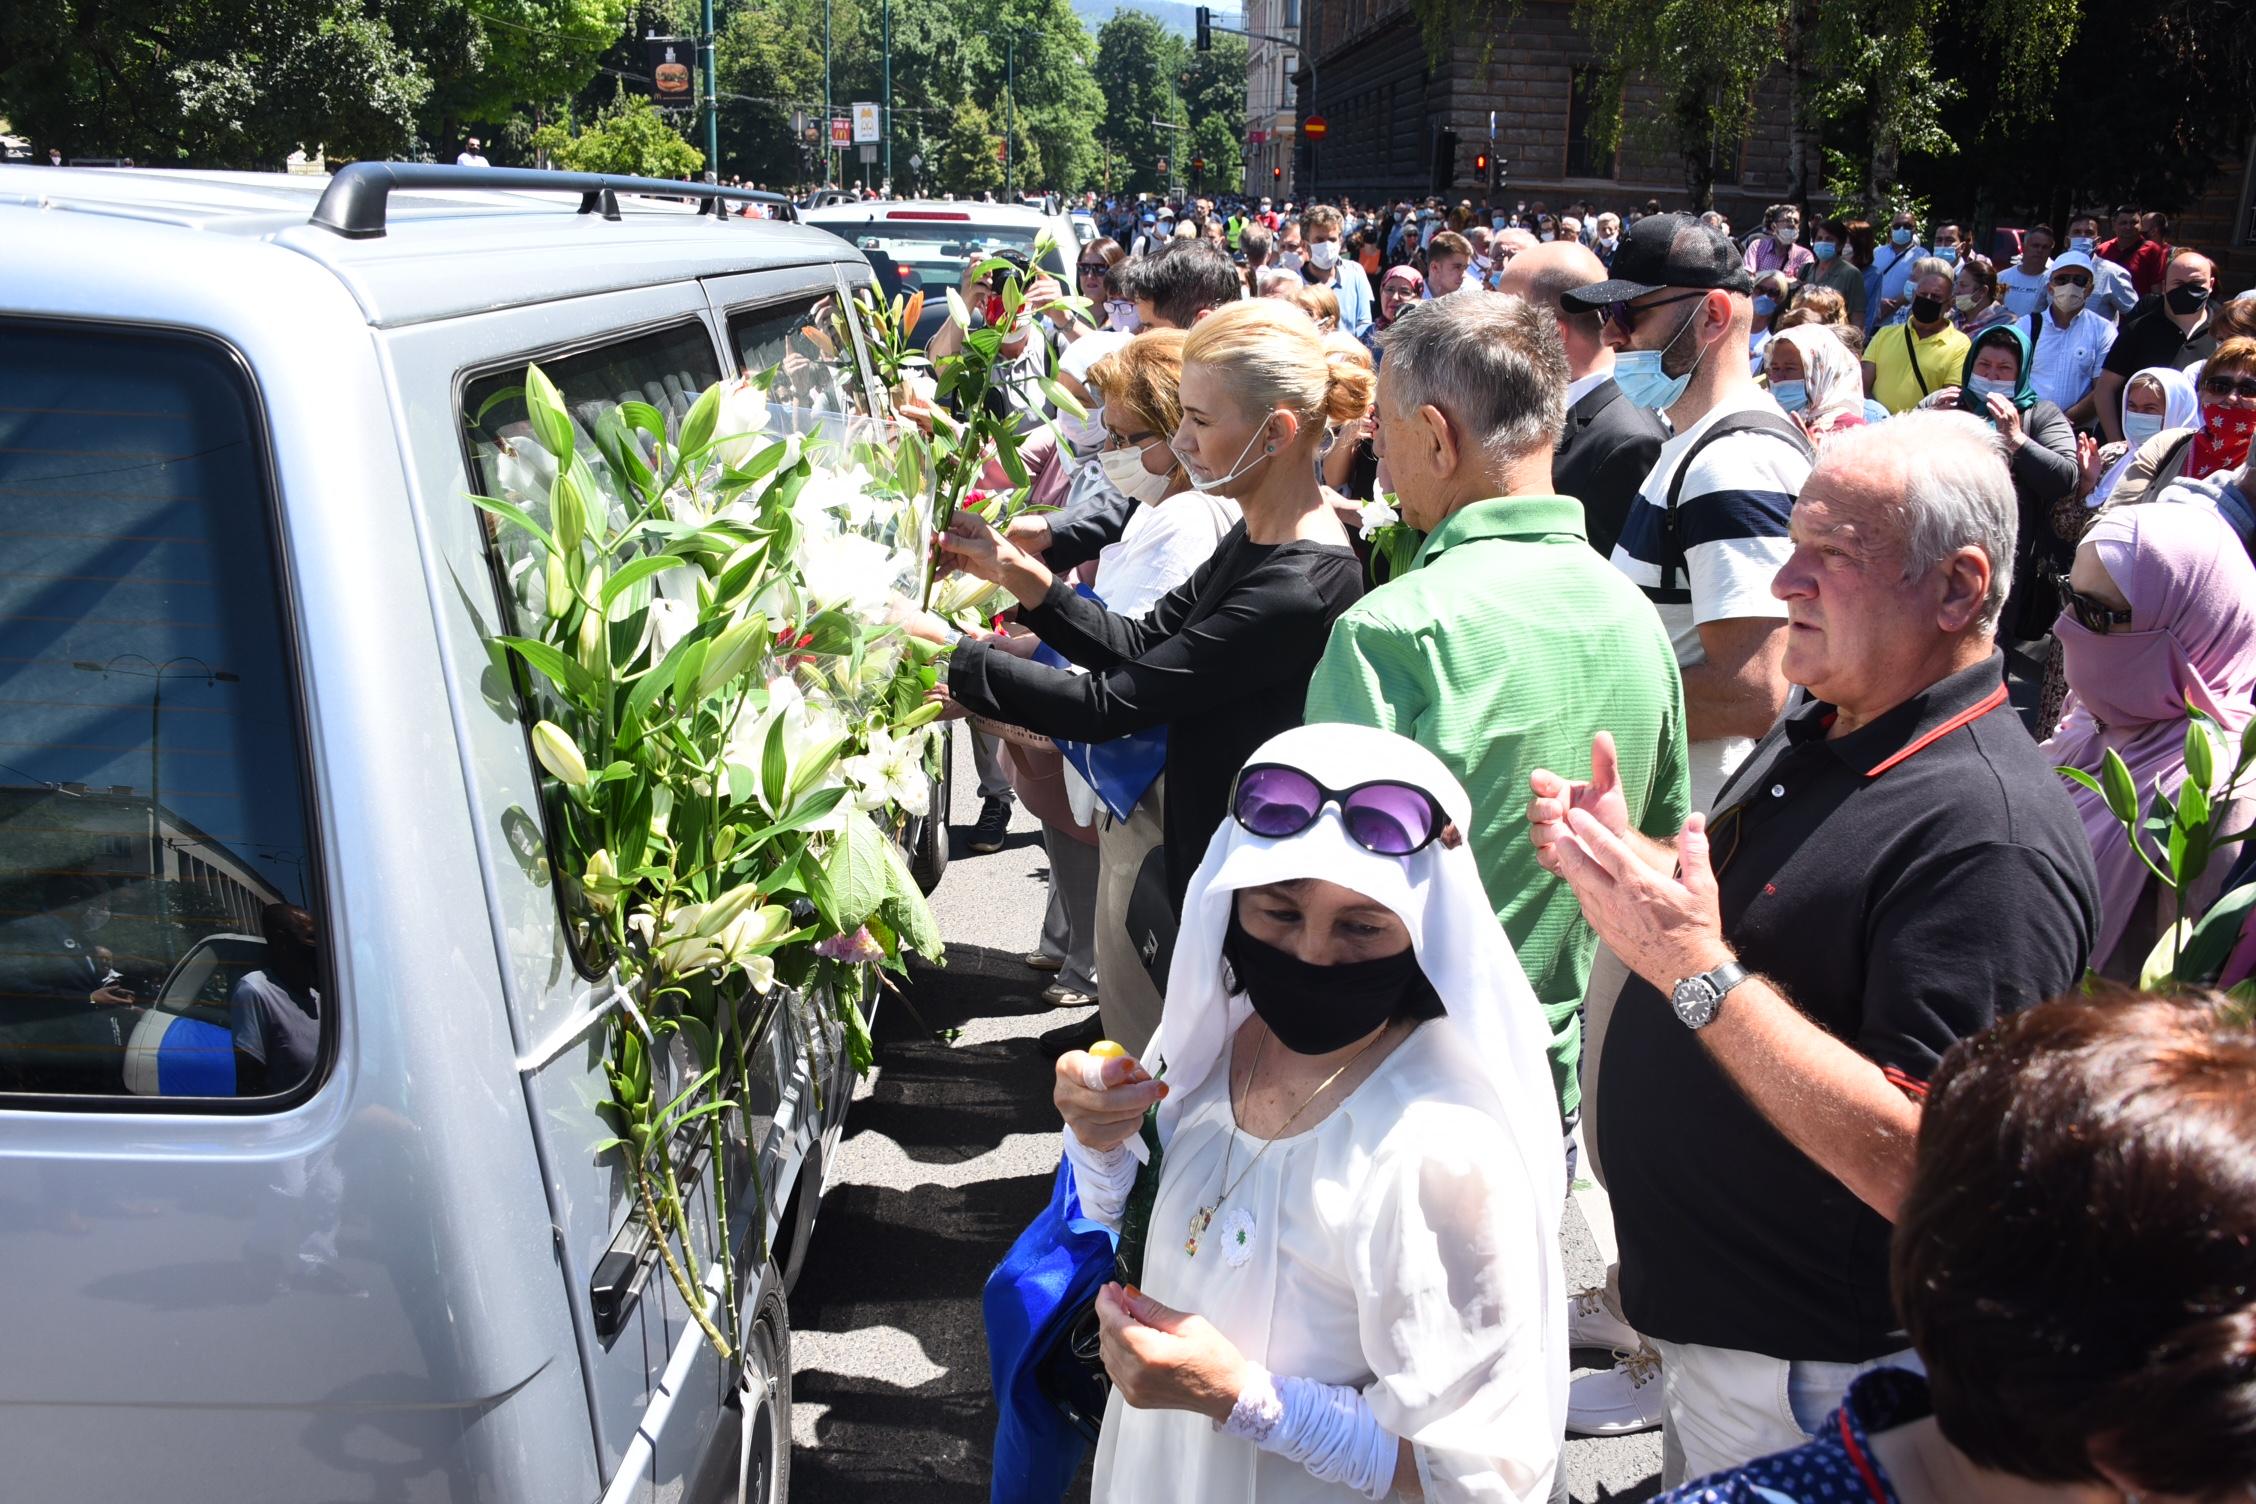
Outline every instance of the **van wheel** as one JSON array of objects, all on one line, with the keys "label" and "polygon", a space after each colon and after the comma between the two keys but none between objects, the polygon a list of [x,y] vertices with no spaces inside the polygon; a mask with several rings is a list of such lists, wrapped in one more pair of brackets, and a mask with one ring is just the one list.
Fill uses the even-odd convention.
[{"label": "van wheel", "polygon": [[789,1311],[778,1274],[771,1262],[761,1269],[761,1295],[743,1345],[740,1387],[735,1397],[741,1408],[738,1504],[783,1504],[788,1498],[792,1440],[792,1378]]}]

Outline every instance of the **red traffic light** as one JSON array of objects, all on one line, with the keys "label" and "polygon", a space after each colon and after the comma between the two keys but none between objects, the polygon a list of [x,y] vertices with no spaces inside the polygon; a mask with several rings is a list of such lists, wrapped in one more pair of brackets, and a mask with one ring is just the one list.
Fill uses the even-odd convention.
[{"label": "red traffic light", "polygon": [[1475,175],[1485,178],[1489,170],[1491,158],[1487,152],[1477,152],[1474,161]]},{"label": "red traffic light", "polygon": [[1273,181],[1281,181],[1281,166],[1273,166],[1272,171]]},{"label": "red traffic light", "polygon": [[1192,165],[1195,172],[1203,172],[1205,165],[1203,157],[1193,158]]}]

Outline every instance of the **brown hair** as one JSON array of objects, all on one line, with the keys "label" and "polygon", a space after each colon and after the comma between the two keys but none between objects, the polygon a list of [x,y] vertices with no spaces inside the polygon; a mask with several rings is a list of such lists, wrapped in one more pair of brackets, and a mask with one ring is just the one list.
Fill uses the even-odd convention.
[{"label": "brown hair", "polygon": [[1338,209],[1327,204],[1316,204],[1308,207],[1301,216],[1301,224],[1304,238],[1323,231],[1335,231],[1340,229],[1343,223],[1342,215]]},{"label": "brown hair", "polygon": [[1295,292],[1292,299],[1304,310],[1317,325],[1320,332],[1328,333],[1337,327],[1340,314],[1339,300],[1335,292],[1328,286],[1304,285]]},{"label": "brown hair", "polygon": [[2256,298],[2234,298],[2226,301],[2218,306],[2212,318],[2211,332],[2221,345],[2238,339],[2256,337]]},{"label": "brown hair", "polygon": [[1845,300],[1836,289],[1815,284],[1802,284],[1794,295],[1791,308],[1781,317],[1775,327],[1783,329],[1805,323],[1842,324],[1846,322],[1847,312]]},{"label": "brown hair", "polygon": [[[1180,378],[1186,334],[1181,330],[1157,329],[1139,333],[1120,348],[1096,360],[1089,369],[1087,383],[1101,397],[1107,411],[1118,410],[1139,427],[1164,437],[1171,437],[1181,425]],[[1170,472],[1177,480],[1175,490],[1188,489],[1179,460]]]},{"label": "brown hair", "polygon": [[1438,232],[1428,243],[1426,250],[1428,264],[1439,257],[1448,256],[1459,256],[1470,259],[1472,255],[1471,244],[1460,234],[1451,230]]},{"label": "brown hair", "polygon": [[1925,1104],[1912,1185],[1896,1217],[1892,1274],[1898,1310],[1931,1378],[1934,1414],[1946,1437],[1979,1466],[2042,1482],[2113,1482],[2142,1491],[2208,1497],[2256,1478],[2256,1059],[2256,1036],[2222,999],[2164,999],[2111,986],[2022,1012],[1955,1046],[1937,1071]]},{"label": "brown hair", "polygon": [[2256,337],[2240,336],[2220,341],[2203,367],[2204,376],[2214,370],[2228,370],[2256,375]]}]

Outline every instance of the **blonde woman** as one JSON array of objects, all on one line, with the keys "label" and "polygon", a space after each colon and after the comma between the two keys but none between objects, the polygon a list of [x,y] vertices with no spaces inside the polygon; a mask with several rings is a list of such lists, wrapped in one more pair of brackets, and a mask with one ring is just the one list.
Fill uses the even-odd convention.
[{"label": "blonde woman", "polygon": [[1317,483],[1316,460],[1330,427],[1368,413],[1375,383],[1370,372],[1328,348],[1303,312],[1258,298],[1223,308],[1198,323],[1185,338],[1180,390],[1182,421],[1170,444],[1194,490],[1237,502],[1243,517],[1193,577],[1140,616],[1119,615],[1084,597],[972,513],[959,513],[941,543],[958,567],[1003,585],[1022,606],[1021,620],[1085,675],[1027,662],[988,641],[965,641],[950,660],[944,694],[970,711],[1053,735],[1094,742],[1165,724],[1169,729],[1164,840],[1170,894],[1178,903],[1207,839],[1224,816],[1231,777],[1264,739],[1300,722],[1305,692],[1332,623],[1362,592],[1359,560]]}]

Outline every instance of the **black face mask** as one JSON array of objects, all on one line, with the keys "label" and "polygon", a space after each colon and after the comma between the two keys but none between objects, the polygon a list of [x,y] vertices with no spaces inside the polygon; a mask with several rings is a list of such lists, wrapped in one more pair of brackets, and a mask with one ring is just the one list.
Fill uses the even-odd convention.
[{"label": "black face mask", "polygon": [[1314,965],[1252,936],[1239,924],[1234,905],[1223,948],[1239,989],[1245,992],[1255,1012],[1285,1048],[1302,1055],[1322,1055],[1344,1048],[1400,1016],[1439,1017],[1443,1007],[1410,947],[1397,955],[1337,965]]},{"label": "black face mask", "polygon": [[2196,284],[2187,283],[2166,293],[2165,302],[2170,311],[2182,315],[2188,315],[2199,311],[2208,299],[2208,291]]},{"label": "black face mask", "polygon": [[1911,316],[1918,322],[1932,324],[1943,318],[1944,305],[1941,299],[1929,296],[1920,296],[1914,298],[1911,304]]}]

